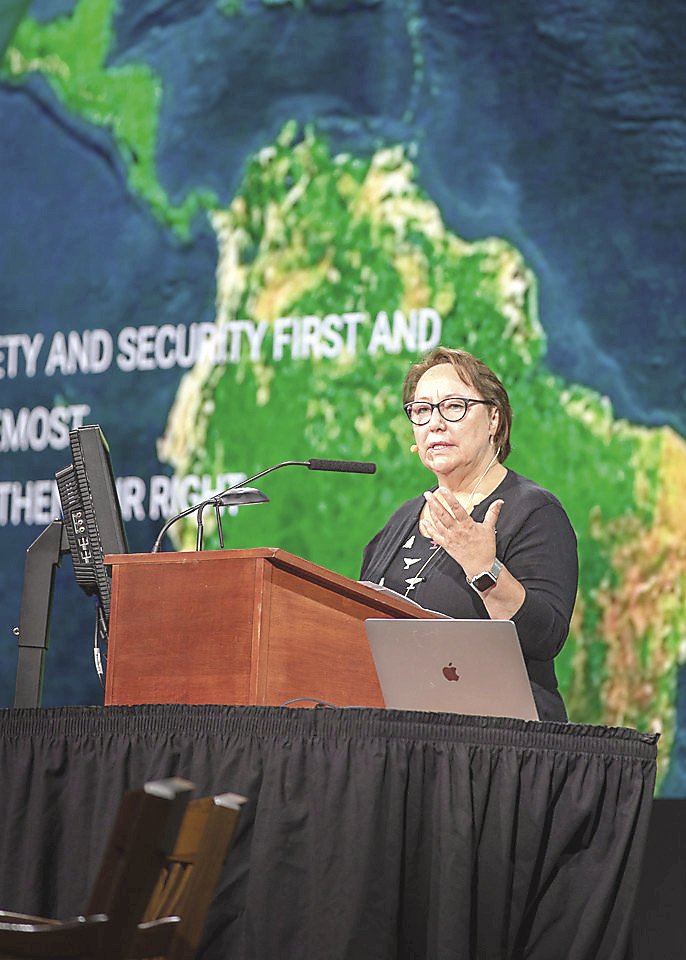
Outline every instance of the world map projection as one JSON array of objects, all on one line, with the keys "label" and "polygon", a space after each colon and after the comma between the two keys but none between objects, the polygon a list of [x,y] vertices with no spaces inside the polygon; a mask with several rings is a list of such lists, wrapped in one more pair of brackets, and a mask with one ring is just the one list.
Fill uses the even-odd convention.
[{"label": "world map projection", "polygon": [[[685,10],[681,4],[610,3],[584,12],[561,2],[372,0],[15,0],[0,15],[0,212],[0,500],[1,704],[12,704],[24,552],[60,510],[53,477],[69,460],[69,430],[100,423],[109,445],[131,551],[148,552],[166,519],[207,495],[284,460],[314,457],[376,461],[375,477],[282,470],[263,479],[269,503],[233,509],[224,526],[228,547],[276,546],[355,579],[363,547],[398,505],[429,487],[433,480],[409,448],[413,437],[401,404],[402,381],[411,363],[437,344],[465,348],[485,360],[505,382],[514,410],[512,468],[557,494],[579,538],[580,584],[569,640],[555,663],[571,721],[660,730],[659,790],[663,796],[686,796],[686,357],[685,290],[686,147]],[[67,558],[56,575],[43,701],[47,705],[103,702],[91,659],[93,603],[75,586]],[[173,525],[164,549],[195,549],[194,517]],[[218,546],[208,523],[204,546]]]}]

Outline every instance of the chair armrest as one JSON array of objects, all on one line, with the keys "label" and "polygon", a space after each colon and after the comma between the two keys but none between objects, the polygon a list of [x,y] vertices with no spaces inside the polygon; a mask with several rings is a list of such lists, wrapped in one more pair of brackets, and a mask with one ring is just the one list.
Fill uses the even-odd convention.
[{"label": "chair armrest", "polygon": [[0,911],[0,925],[11,924],[26,924],[51,925],[59,925],[62,923],[58,920],[8,911]]},{"label": "chair armrest", "polygon": [[78,917],[62,923],[0,923],[0,956],[16,958],[53,958],[57,955],[61,958],[91,956],[96,957],[100,955],[102,942],[107,935],[108,918],[101,913],[87,917]]},{"label": "chair armrest", "polygon": [[132,946],[128,952],[130,960],[142,960],[146,958],[162,956],[166,954],[176,927],[182,919],[177,916],[169,916],[139,924]]}]

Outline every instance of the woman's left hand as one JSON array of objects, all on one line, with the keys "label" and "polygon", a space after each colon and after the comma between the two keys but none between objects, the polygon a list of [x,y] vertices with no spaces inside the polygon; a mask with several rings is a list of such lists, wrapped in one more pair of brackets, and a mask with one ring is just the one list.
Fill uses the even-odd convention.
[{"label": "woman's left hand", "polygon": [[475,522],[451,491],[441,487],[437,491],[424,493],[427,506],[422,517],[422,532],[429,536],[461,565],[468,579],[490,568],[496,556],[496,525],[504,500],[497,500],[489,506],[483,522]]}]

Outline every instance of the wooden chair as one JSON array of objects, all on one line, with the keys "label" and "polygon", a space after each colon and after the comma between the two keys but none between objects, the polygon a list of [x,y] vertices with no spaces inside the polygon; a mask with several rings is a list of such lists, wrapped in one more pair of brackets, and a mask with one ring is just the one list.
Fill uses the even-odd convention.
[{"label": "wooden chair", "polygon": [[121,802],[84,915],[65,922],[0,911],[0,957],[100,960],[121,960],[128,955],[139,923],[154,890],[166,857],[173,848],[193,786],[188,780],[175,779],[147,783],[143,789],[127,792]]},{"label": "wooden chair", "polygon": [[228,792],[222,795],[194,800],[188,805],[174,849],[161,873],[142,922],[139,926],[129,958],[135,960],[157,957],[167,960],[192,960],[196,955],[207,916],[234,832],[241,806],[246,798]]}]

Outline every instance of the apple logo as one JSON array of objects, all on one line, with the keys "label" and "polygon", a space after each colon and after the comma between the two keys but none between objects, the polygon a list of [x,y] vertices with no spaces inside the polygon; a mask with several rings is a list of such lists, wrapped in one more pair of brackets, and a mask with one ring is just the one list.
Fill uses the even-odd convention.
[{"label": "apple logo", "polygon": [[443,667],[442,672],[445,678],[450,681],[459,681],[459,674],[458,674],[455,666],[450,662],[447,666]]}]

